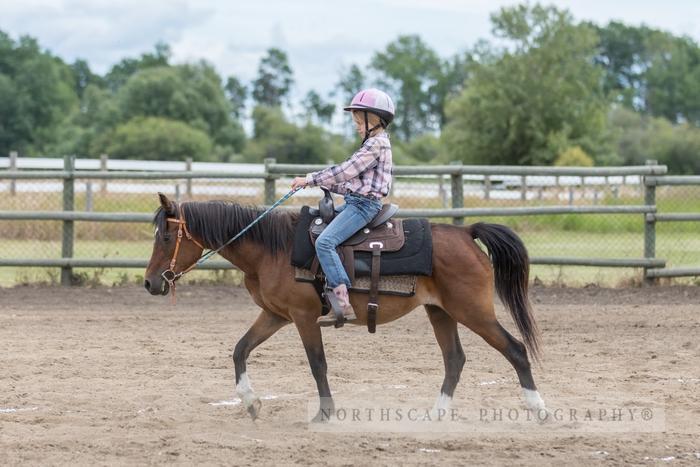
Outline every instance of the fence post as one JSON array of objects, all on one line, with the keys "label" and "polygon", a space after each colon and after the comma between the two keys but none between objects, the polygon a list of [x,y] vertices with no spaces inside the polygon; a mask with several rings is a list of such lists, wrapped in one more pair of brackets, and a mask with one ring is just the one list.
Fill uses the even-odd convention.
[{"label": "fence post", "polygon": [[444,182],[443,175],[439,174],[441,175],[436,176],[438,177],[438,195],[442,203],[442,208],[447,208],[447,199],[446,192],[444,186]]},{"label": "fence post", "polygon": [[275,177],[269,173],[269,167],[277,162],[275,158],[265,158],[264,161],[265,168],[264,191],[264,204],[269,206],[275,202],[276,190]]},{"label": "fence post", "polygon": [[88,180],[86,183],[86,192],[85,211],[90,212],[94,211],[93,210],[94,203],[93,196],[93,182]]},{"label": "fence post", "polygon": [[[187,199],[192,199],[192,178],[187,178],[186,181],[186,193]],[[186,160],[186,171],[191,172],[192,170],[192,163],[193,161],[191,157],[187,157]]]},{"label": "fence post", "polygon": [[[64,156],[64,170],[69,173],[69,177],[64,179],[63,188],[63,212],[74,211],[74,205],[75,201],[74,192],[74,182],[73,173],[75,166],[75,156]],[[74,250],[74,221],[70,220],[64,220],[62,228],[62,258],[73,258]],[[73,272],[71,267],[61,267],[61,285],[69,287],[72,283]]]},{"label": "fence post", "polygon": [[492,184],[490,175],[485,175],[484,178],[484,200],[490,200],[490,195]]},{"label": "fence post", "polygon": [[[18,155],[17,151],[11,151],[9,155],[9,171],[13,171],[17,169],[17,159]],[[10,195],[12,196],[16,195],[16,180],[12,179],[9,186],[10,188]]]},{"label": "fence post", "polygon": [[[464,207],[463,182],[463,175],[461,171],[460,172],[451,174],[451,186],[452,208],[456,209],[460,209]],[[464,222],[464,217],[453,217],[453,224],[458,225],[462,225]],[[461,166],[463,162],[459,161],[452,161],[449,165]]]},{"label": "fence post", "polygon": [[526,201],[527,199],[527,180],[525,175],[521,175],[521,201]]},{"label": "fence post", "polygon": [[[656,219],[655,212],[651,214],[645,214],[644,243],[644,257],[647,259],[655,259],[656,225]],[[642,180],[644,191],[644,203],[648,206],[656,206],[656,186],[650,182],[652,180],[647,180],[648,176],[644,176]],[[651,278],[646,275],[649,268],[644,268],[644,283],[648,285],[652,285],[656,282],[655,278]],[[645,165],[657,165],[657,161],[653,160],[647,160]]]},{"label": "fence post", "polygon": [[[105,173],[108,172],[107,166],[108,160],[108,155],[106,154],[101,154],[100,157],[100,171]],[[102,180],[100,190],[104,194],[107,190],[107,180]]]}]

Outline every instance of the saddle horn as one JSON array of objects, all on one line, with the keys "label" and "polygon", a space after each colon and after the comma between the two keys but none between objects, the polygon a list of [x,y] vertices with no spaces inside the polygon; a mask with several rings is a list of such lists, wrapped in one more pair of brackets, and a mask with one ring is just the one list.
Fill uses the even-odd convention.
[{"label": "saddle horn", "polygon": [[329,189],[325,187],[320,187],[324,192],[324,197],[319,202],[319,215],[325,224],[329,224],[335,216],[334,202]]}]

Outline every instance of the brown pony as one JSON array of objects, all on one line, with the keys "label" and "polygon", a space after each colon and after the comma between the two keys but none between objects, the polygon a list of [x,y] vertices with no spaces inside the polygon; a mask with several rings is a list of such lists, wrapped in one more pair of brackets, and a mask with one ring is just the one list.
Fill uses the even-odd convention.
[{"label": "brown pony", "polygon": [[[506,357],[517,373],[527,407],[532,410],[546,410],[534,383],[527,354],[538,357],[538,332],[527,297],[529,266],[528,254],[521,240],[507,227],[493,224],[478,223],[468,226],[432,224],[433,254],[433,275],[417,277],[416,294],[410,297],[382,296],[377,325],[394,321],[422,305],[426,311],[444,358],[445,378],[434,410],[447,410],[466,359],[458,335],[458,323],[468,327]],[[251,351],[287,324],[294,323],[301,337],[318,390],[321,402],[316,420],[321,420],[335,409],[327,379],[327,368],[320,326],[316,322],[321,310],[321,302],[312,284],[295,282],[294,268],[290,263],[293,236],[298,214],[287,211],[272,211],[237,240],[219,253],[243,272],[245,285],[261,312],[254,323],[236,345],[233,355],[237,392],[250,415],[255,419],[262,405],[254,393],[246,373],[246,361]],[[153,253],[145,275],[145,287],[152,295],[167,295],[178,274],[193,266],[200,257],[204,248],[214,249],[225,243],[254,220],[264,210],[221,201],[183,203],[179,205],[160,194],[160,205],[153,220],[156,227]],[[508,333],[497,320],[494,310],[494,288],[513,318],[524,340],[525,345]],[[350,299],[358,317],[357,324],[366,324],[367,294],[351,293]],[[478,238],[488,250],[491,260],[475,243]]]}]

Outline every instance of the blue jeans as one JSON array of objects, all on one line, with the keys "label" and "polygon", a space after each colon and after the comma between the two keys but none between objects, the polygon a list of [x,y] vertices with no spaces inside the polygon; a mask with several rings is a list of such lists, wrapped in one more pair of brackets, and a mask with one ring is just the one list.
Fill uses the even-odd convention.
[{"label": "blue jeans", "polygon": [[316,240],[315,247],[319,262],[326,276],[327,286],[334,288],[342,283],[350,288],[351,282],[336,251],[336,247],[349,238],[373,219],[383,206],[380,201],[350,194],[344,196],[345,204],[336,210],[338,213],[331,223],[326,227]]}]

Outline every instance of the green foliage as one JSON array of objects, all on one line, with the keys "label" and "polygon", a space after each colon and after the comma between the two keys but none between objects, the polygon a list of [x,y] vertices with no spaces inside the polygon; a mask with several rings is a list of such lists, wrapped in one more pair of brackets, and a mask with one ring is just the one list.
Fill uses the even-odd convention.
[{"label": "green foliage", "polygon": [[371,61],[371,67],[380,73],[378,82],[379,86],[390,94],[396,102],[396,116],[393,124],[396,129],[394,133],[407,142],[416,135],[436,129],[439,118],[435,113],[435,107],[431,94],[441,78],[441,69],[442,63],[436,52],[432,49],[417,35],[404,35],[387,45],[384,51],[375,53]]},{"label": "green foliage", "polygon": [[618,102],[631,109],[655,116],[662,116],[677,124],[685,120],[700,125],[700,48],[697,43],[688,37],[676,37],[669,33],[644,26],[630,26],[617,22],[610,22],[604,27],[593,25],[599,36],[599,49],[595,60],[605,71],[604,87],[606,92],[614,102]]},{"label": "green foliage", "polygon": [[125,58],[115,65],[112,68],[105,76],[105,83],[112,91],[116,91],[124,85],[130,77],[139,71],[155,67],[169,66],[169,61],[171,54],[170,48],[166,43],[158,42],[155,47],[155,53],[148,53],[142,54],[138,59],[130,58]]},{"label": "green foliage", "polygon": [[82,99],[88,86],[95,85],[102,88],[105,84],[104,79],[93,73],[90,69],[89,65],[85,60],[79,59],[74,62],[70,67],[73,73],[74,81],[74,89],[78,97]]},{"label": "green foliage", "polygon": [[555,166],[572,166],[591,167],[595,164],[593,160],[580,146],[575,146],[567,148],[567,149],[559,154],[554,163]]},{"label": "green foliage", "polygon": [[644,98],[642,89],[644,84],[644,73],[648,66],[646,47],[647,38],[652,31],[646,26],[637,27],[629,26],[619,22],[613,21],[602,27],[589,22],[588,25],[595,30],[599,38],[598,50],[594,61],[604,69],[604,90],[613,102],[618,102],[630,108],[638,108],[644,105]]},{"label": "green foliage", "polygon": [[[361,69],[356,64],[352,64],[348,69],[343,71],[334,91],[336,93],[340,93],[342,101],[342,108],[350,104],[355,94],[366,87],[366,79]],[[345,135],[351,139],[355,137],[356,133],[353,125],[346,125]]]},{"label": "green foliage", "polygon": [[304,100],[304,105],[306,112],[306,118],[309,123],[314,121],[321,124],[330,124],[332,118],[335,111],[335,104],[324,101],[316,91],[312,90],[307,93],[307,94]]},{"label": "green foliage", "polygon": [[472,75],[464,92],[447,106],[448,124],[443,135],[450,158],[474,164],[551,164],[562,149],[569,146],[581,146],[586,152],[596,155],[604,152],[605,109],[607,105],[602,95],[600,70],[591,63],[597,38],[589,28],[574,24],[569,13],[552,7],[528,6],[503,8],[499,14],[492,16],[495,36],[509,41],[509,48],[493,55],[499,58],[472,66]]},{"label": "green foliage", "polygon": [[231,105],[231,115],[237,120],[244,115],[246,100],[248,96],[248,89],[239,79],[234,76],[229,76],[225,86],[226,95]]},{"label": "green foliage", "polygon": [[342,157],[342,149],[338,143],[339,138],[333,138],[319,127],[309,124],[299,127],[287,121],[279,108],[259,106],[253,110],[254,130],[254,137],[249,141],[245,151],[246,157],[249,162],[261,162],[266,158],[276,158],[277,162],[292,163],[322,163]]},{"label": "green foliage", "polygon": [[[570,154],[577,147],[600,165],[624,163],[641,164],[649,158],[668,164],[673,173],[700,173],[700,47],[694,40],[647,27],[611,22],[604,26],[575,22],[567,10],[526,4],[502,9],[492,16],[494,41],[481,40],[468,49],[444,60],[417,35],[401,35],[373,55],[367,72],[355,64],[344,70],[335,91],[346,105],[357,91],[372,83],[387,90],[398,104],[393,143],[395,163],[443,163],[456,159],[479,164],[517,164],[586,163]],[[116,135],[132,134],[134,121],[181,122],[193,144],[175,143],[210,160],[240,160],[239,154],[247,144],[249,161],[271,156],[287,161],[315,161],[340,160],[355,148],[356,140],[352,125],[345,125],[347,140],[318,128],[330,125],[336,106],[311,89],[304,98],[303,113],[290,122],[281,112],[259,109],[253,116],[256,136],[249,142],[239,120],[245,117],[249,94],[260,107],[276,108],[289,103],[294,79],[286,52],[272,47],[260,61],[257,78],[250,84],[231,76],[224,82],[211,65],[200,63],[171,66],[169,45],[159,42],[152,51],[118,61],[104,76],[94,73],[84,59],[67,64],[44,49],[31,37],[12,38],[0,30],[0,156],[17,149],[23,155],[50,155],[75,154],[94,157],[111,149]],[[160,153],[151,146],[143,151],[131,146],[129,157],[152,157]],[[182,150],[167,149],[181,158]]]},{"label": "green foliage", "polygon": [[188,156],[197,161],[211,160],[212,143],[206,133],[200,130],[193,128],[182,122],[154,117],[137,117],[117,127],[112,131],[95,140],[93,151],[103,149],[117,158],[127,158],[163,160],[185,160]]},{"label": "green foliage", "polygon": [[261,59],[258,70],[258,76],[253,83],[253,89],[252,94],[253,98],[257,104],[272,107],[281,106],[284,99],[288,98],[293,82],[293,74],[285,52],[276,48],[271,48],[267,50],[267,55]]},{"label": "green foliage", "polygon": [[431,164],[446,163],[446,154],[439,138],[432,134],[423,134],[408,142],[392,141],[393,162],[396,164],[408,165],[415,164]]},{"label": "green foliage", "polygon": [[6,34],[0,31],[0,154],[6,154],[11,150],[18,150],[24,153],[35,154],[41,153],[50,142],[56,141],[58,128],[70,112],[78,106],[78,99],[74,89],[73,74],[69,67],[48,53],[41,50],[35,39],[23,36],[16,43]]},{"label": "green foliage", "polygon": [[700,174],[700,129],[689,124],[674,125],[666,119],[641,115],[624,108],[616,108],[610,114],[610,124],[616,150],[620,157],[623,164],[643,165],[647,160],[655,160],[662,164],[668,165],[669,172],[681,174]]},{"label": "green foliage", "polygon": [[221,86],[219,77],[211,66],[205,63],[201,63],[194,65],[182,65],[174,67],[162,67],[146,69],[132,76],[120,90],[117,97],[121,111],[121,120],[126,121],[138,116],[162,117],[185,122],[216,137],[217,133],[228,123],[230,106]]},{"label": "green foliage", "polygon": [[700,48],[697,43],[686,37],[678,38],[665,33],[657,33],[652,36],[653,41],[649,45],[651,64],[645,75],[646,81],[646,106],[649,113],[656,116],[662,116],[675,123],[692,122],[700,125]]},{"label": "green foliage", "polygon": [[366,79],[361,69],[355,64],[352,64],[349,68],[341,73],[341,77],[339,81],[336,85],[336,89],[341,93],[341,97],[343,100],[344,105],[349,105],[355,94],[365,87]]},{"label": "green foliage", "polygon": [[450,99],[456,97],[462,92],[469,77],[470,69],[475,64],[475,59],[471,52],[460,55],[456,55],[449,59],[442,62],[440,71],[438,74],[436,83],[430,89],[430,106],[432,115],[437,121],[439,128],[443,129],[448,120],[445,111],[446,102]]}]

